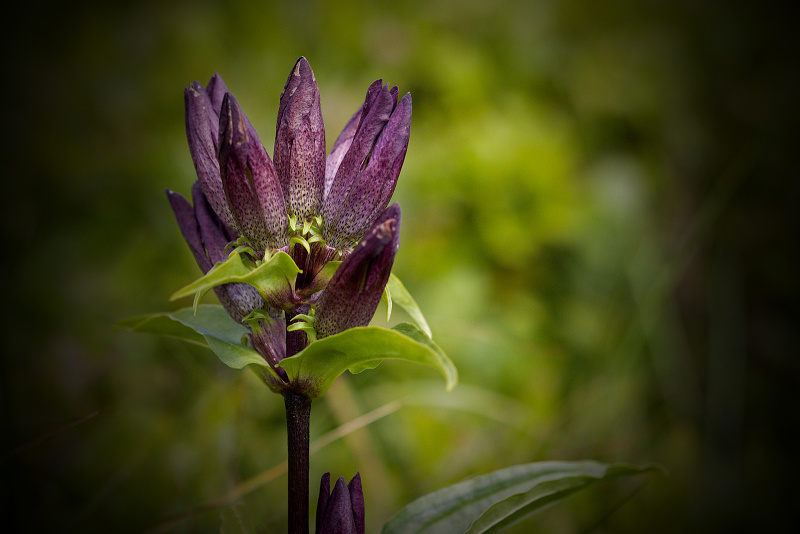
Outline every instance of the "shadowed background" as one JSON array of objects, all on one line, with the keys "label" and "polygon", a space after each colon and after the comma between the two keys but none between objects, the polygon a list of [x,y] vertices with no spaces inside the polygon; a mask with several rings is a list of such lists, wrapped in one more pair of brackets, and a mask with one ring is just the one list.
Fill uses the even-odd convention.
[{"label": "shadowed background", "polygon": [[283,402],[248,372],[228,370],[208,351],[176,341],[113,330],[119,318],[188,306],[167,296],[200,274],[169,210],[164,187],[188,194],[195,177],[184,133],[182,88],[220,72],[272,153],[278,97],[295,59],[306,55],[319,83],[329,148],[375,78],[412,93],[414,109],[410,147],[395,195],[404,208],[401,246],[394,269],[420,303],[438,342],[460,369],[461,385],[447,396],[442,379],[427,368],[389,362],[361,375],[345,375],[312,410],[312,441],[361,415],[382,408],[386,416],[320,449],[311,458],[312,509],[321,473],[349,477],[362,471],[370,533],[412,499],[467,477],[530,461],[590,459],[662,464],[670,472],[603,487],[554,508],[518,532],[773,532],[797,521],[796,464],[798,283],[793,255],[797,246],[797,172],[789,137],[799,117],[792,93],[798,82],[789,17],[768,5],[722,2],[609,2],[425,0],[388,4],[296,0],[291,2],[134,2],[14,7],[7,18],[3,210],[5,301],[2,324],[2,517],[13,532],[216,532],[285,532],[286,478],[278,472],[232,506],[193,508],[222,497],[286,459]]}]

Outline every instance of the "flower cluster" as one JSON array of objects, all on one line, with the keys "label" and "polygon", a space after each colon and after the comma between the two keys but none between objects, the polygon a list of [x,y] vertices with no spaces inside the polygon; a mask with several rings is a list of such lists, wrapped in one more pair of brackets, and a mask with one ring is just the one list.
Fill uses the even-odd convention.
[{"label": "flower cluster", "polygon": [[[398,98],[398,89],[376,81],[369,87],[364,103],[349,120],[327,156],[318,84],[305,57],[297,60],[280,96],[273,159],[269,156],[258,135],[218,73],[213,76],[205,88],[197,81],[185,90],[186,132],[198,180],[192,188],[192,203],[176,192],[166,192],[184,237],[204,274],[227,258],[231,246],[256,266],[282,252],[289,255],[301,273],[281,291],[265,295],[246,283],[230,283],[213,287],[220,301],[232,318],[249,326],[252,345],[281,377],[280,360],[301,351],[315,337],[326,337],[354,327],[367,325],[376,309],[388,279],[399,242],[400,205],[389,205],[406,153],[410,134],[411,94]],[[325,267],[332,261],[341,263],[333,274]]]}]

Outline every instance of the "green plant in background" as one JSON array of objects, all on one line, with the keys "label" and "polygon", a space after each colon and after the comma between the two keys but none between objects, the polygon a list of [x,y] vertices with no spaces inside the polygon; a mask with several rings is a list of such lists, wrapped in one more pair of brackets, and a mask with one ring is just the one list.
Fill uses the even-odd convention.
[{"label": "green plant in background", "polygon": [[[217,73],[204,88],[198,81],[185,90],[186,132],[198,179],[192,187],[192,202],[170,190],[166,192],[182,233],[204,275],[172,295],[172,300],[194,296],[194,306],[174,312],[135,317],[120,324],[135,331],[172,336],[207,346],[230,368],[251,368],[273,392],[284,395],[288,438],[289,532],[307,534],[309,518],[309,433],[311,400],[321,397],[344,371],[361,372],[390,357],[428,365],[442,372],[449,392],[457,383],[457,372],[452,362],[431,339],[431,332],[417,304],[391,270],[398,247],[401,216],[399,203],[389,205],[406,153],[410,135],[411,97],[376,81],[369,87],[363,106],[353,114],[326,157],[324,127],[316,78],[304,57],[297,60],[280,97],[274,152],[271,160],[252,125]],[[552,503],[599,482],[647,471],[652,467],[612,466],[591,462],[543,462],[508,468],[456,485],[415,501],[386,524],[384,533],[439,532],[493,532],[512,525]],[[317,513],[317,532],[364,532],[364,508],[359,474],[345,492],[341,478],[329,498],[329,474],[323,476]],[[382,299],[390,315],[393,301],[406,310],[414,322],[386,328],[368,326]],[[199,305],[200,299],[212,289],[222,305]]]}]

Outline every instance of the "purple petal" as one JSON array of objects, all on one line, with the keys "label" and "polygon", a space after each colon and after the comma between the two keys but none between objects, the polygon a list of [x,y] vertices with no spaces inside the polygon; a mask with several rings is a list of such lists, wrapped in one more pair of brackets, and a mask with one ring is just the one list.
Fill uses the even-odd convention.
[{"label": "purple petal", "polygon": [[387,88],[380,85],[383,81],[379,80],[370,85],[362,110],[361,118],[348,150],[342,159],[325,200],[323,211],[323,217],[327,227],[329,223],[335,226],[341,212],[354,207],[346,205],[346,198],[357,178],[360,170],[364,167],[381,132],[389,120],[396,101],[392,101],[392,94]]},{"label": "purple petal", "polygon": [[325,167],[325,134],[318,87],[312,69],[305,58],[301,57],[296,63],[286,83],[280,98],[274,150],[273,154],[275,166],[285,198],[288,212],[297,216],[299,221],[320,214],[324,193]]},{"label": "purple petal", "polygon": [[222,102],[226,93],[228,93],[228,89],[220,74],[215,72],[215,73],[210,80],[207,86],[206,91],[212,104],[212,109],[217,118],[218,118],[221,113]]},{"label": "purple petal", "polygon": [[212,266],[217,262],[225,260],[227,256],[224,249],[230,242],[218,218],[211,208],[205,196],[200,183],[195,181],[192,188],[192,196],[197,223],[200,229],[200,233],[204,247],[207,253]]},{"label": "purple petal", "polygon": [[180,194],[167,189],[166,193],[169,201],[177,220],[181,232],[203,273],[206,273],[213,265],[207,256],[202,240],[200,228],[195,215],[194,209],[187,199]]},{"label": "purple petal", "polygon": [[339,267],[317,303],[315,314],[315,327],[319,338],[330,336],[350,328],[368,325],[376,310],[389,277],[399,241],[399,232],[401,212],[399,204],[395,203],[387,209],[375,222],[372,228]]},{"label": "purple petal", "polygon": [[350,499],[350,495],[343,477],[339,477],[337,481],[327,505],[321,528],[321,534],[351,534],[355,533],[355,524],[352,512],[352,505]]},{"label": "purple petal", "polygon": [[358,471],[348,485],[348,489],[350,494],[351,506],[353,514],[356,534],[365,534],[365,510],[363,493],[360,474]]},{"label": "purple petal", "polygon": [[369,160],[359,173],[345,200],[337,218],[329,222],[336,236],[332,240],[332,246],[346,245],[357,239],[369,229],[375,219],[385,208],[394,192],[407,149],[410,133],[411,111],[411,94],[406,94],[397,106],[389,121],[377,140]]},{"label": "purple petal", "polygon": [[[264,302],[257,291],[254,287],[244,283],[233,283],[214,287],[213,289],[218,299],[229,315],[236,321],[241,323],[242,319],[248,315],[254,310],[265,306]],[[281,330],[281,335],[285,329],[285,325]],[[263,356],[266,353],[259,351]]]},{"label": "purple petal", "polygon": [[[286,323],[284,315],[282,311],[264,305],[263,300],[260,307],[267,309],[270,317],[269,321],[260,319],[259,324],[260,329],[254,329],[251,339],[253,346],[264,358],[270,365],[274,369],[285,377],[285,372],[276,367],[279,362],[286,357],[286,344],[285,340],[286,328]],[[253,287],[246,284],[230,284],[222,287],[240,285],[255,290]]]},{"label": "purple petal", "polygon": [[315,529],[315,534],[320,534],[330,493],[330,473],[326,472],[321,479],[320,488],[316,512]]},{"label": "purple petal", "polygon": [[360,108],[348,121],[340,134],[336,140],[326,160],[325,179],[325,197],[327,197],[338,169],[343,159],[350,147],[360,121],[362,113]]},{"label": "purple petal", "polygon": [[226,225],[233,227],[234,223],[230,210],[227,204],[221,179],[217,151],[219,122],[213,109],[211,101],[206,91],[197,81],[184,90],[186,132],[190,151],[197,175],[206,197],[214,210]]},{"label": "purple petal", "polygon": [[253,247],[263,251],[269,247],[278,248],[286,244],[286,227],[287,223],[283,198],[278,180],[271,162],[259,140],[253,137],[252,130],[233,95],[227,93],[223,101],[220,122],[219,158],[223,187],[237,228]]}]

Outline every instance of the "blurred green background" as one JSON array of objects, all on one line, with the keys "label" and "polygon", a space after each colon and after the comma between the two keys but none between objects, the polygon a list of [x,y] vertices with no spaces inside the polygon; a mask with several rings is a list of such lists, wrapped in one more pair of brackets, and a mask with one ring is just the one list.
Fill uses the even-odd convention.
[{"label": "blurred green background", "polygon": [[440,377],[427,368],[387,362],[374,371],[344,376],[312,410],[312,441],[363,414],[382,408],[389,414],[312,455],[312,504],[322,472],[348,478],[362,471],[370,533],[412,499],[461,479],[521,462],[588,459],[662,464],[670,472],[600,488],[552,509],[517,532],[778,532],[798,519],[797,471],[798,283],[793,254],[797,248],[796,95],[798,75],[789,16],[767,3],[678,1],[430,0],[385,4],[362,1],[217,1],[19,4],[7,12],[3,58],[7,115],[4,142],[4,301],[2,327],[2,523],[15,532],[200,532],[285,532],[286,478],[279,473],[232,506],[197,510],[285,460],[284,405],[249,372],[228,370],[210,352],[176,341],[114,330],[118,319],[189,305],[167,302],[170,293],[200,275],[165,200],[164,187],[188,194],[195,177],[184,134],[182,88],[220,71],[271,152],[278,97],[295,59],[307,56],[319,81],[329,147],[373,80],[380,78],[413,94],[412,139],[395,197],[403,206],[402,238],[395,271],[418,299],[438,342],[460,368],[461,385],[449,396]]}]

